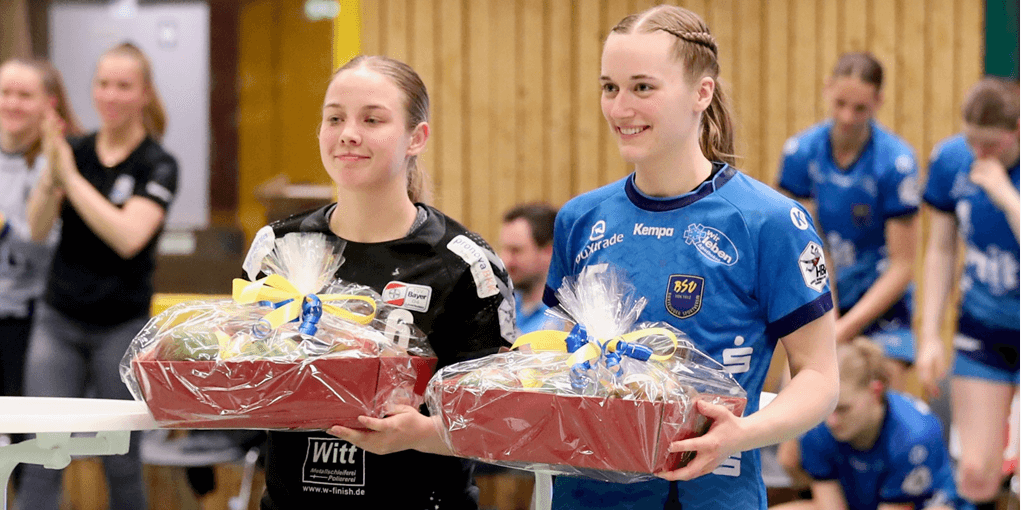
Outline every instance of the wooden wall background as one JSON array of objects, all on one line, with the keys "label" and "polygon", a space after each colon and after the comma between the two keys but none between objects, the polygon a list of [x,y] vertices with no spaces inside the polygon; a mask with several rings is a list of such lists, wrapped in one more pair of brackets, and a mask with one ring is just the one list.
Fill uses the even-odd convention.
[{"label": "wooden wall background", "polygon": [[[601,45],[609,28],[623,16],[658,3],[646,0],[361,0],[362,52],[404,59],[420,73],[431,93],[433,136],[423,161],[434,183],[436,205],[488,239],[496,240],[502,212],[519,201],[543,199],[558,205],[577,194],[622,177],[628,173],[600,113],[598,76]],[[984,4],[981,0],[687,0],[675,2],[704,16],[719,41],[723,83],[734,104],[741,169],[759,179],[772,184],[784,140],[826,116],[821,84],[842,51],[870,50],[885,64],[887,101],[879,113],[880,121],[910,141],[924,162],[935,142],[959,130],[959,107],[965,90],[982,75]],[[261,222],[262,210],[251,194],[255,185],[285,171],[293,180],[328,183],[319,161],[314,135],[322,95],[330,72],[330,23],[304,21],[301,0],[249,0],[242,9],[239,116],[241,220],[250,236]]]}]

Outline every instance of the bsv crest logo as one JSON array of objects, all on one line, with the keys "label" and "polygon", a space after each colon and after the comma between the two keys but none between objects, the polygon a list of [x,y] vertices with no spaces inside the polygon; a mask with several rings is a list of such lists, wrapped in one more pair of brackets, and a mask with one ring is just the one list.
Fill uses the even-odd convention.
[{"label": "bsv crest logo", "polygon": [[684,232],[685,244],[692,245],[708,260],[728,266],[733,266],[740,258],[736,247],[730,239],[722,232],[714,228],[705,226],[701,224],[690,224]]},{"label": "bsv crest logo", "polygon": [[705,282],[703,277],[676,274],[669,277],[666,294],[665,306],[670,314],[681,319],[685,319],[694,315],[701,309],[704,292]]}]

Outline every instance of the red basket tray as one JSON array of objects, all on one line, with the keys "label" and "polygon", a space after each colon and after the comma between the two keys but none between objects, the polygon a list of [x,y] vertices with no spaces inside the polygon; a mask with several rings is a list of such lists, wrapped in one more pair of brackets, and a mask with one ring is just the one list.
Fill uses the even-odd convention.
[{"label": "red basket tray", "polygon": [[[692,406],[679,402],[668,403],[614,398],[561,395],[524,390],[479,389],[457,385],[455,380],[443,382],[442,393],[443,417],[454,451],[459,455],[483,460],[547,464],[608,471],[652,474],[681,467],[683,453],[668,452],[670,442],[695,436],[697,413]],[[699,395],[699,399],[718,400],[739,416],[744,412],[746,398]]]},{"label": "red basket tray", "polygon": [[[389,398],[398,403],[417,404],[436,366],[436,358],[408,356],[361,358],[322,358],[291,362],[257,360],[243,361],[166,361],[141,358],[131,362],[139,387],[153,417],[162,427],[183,428],[325,429],[337,425],[360,428],[357,417],[361,415],[382,416]],[[412,391],[417,397],[415,402],[409,401],[407,397]]]}]

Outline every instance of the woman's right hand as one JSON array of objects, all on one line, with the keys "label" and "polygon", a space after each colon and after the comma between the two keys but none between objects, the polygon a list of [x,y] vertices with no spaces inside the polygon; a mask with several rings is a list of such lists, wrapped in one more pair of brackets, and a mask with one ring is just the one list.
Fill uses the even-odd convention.
[{"label": "woman's right hand", "polygon": [[946,374],[948,367],[947,359],[942,341],[938,334],[922,335],[919,344],[915,364],[920,382],[926,395],[930,398],[938,397],[940,393],[939,384]]}]

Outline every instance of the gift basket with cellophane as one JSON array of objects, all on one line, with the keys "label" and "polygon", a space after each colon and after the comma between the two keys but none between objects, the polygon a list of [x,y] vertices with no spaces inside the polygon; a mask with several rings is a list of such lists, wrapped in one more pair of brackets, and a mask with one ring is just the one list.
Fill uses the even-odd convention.
[{"label": "gift basket with cellophane", "polygon": [[686,335],[666,323],[635,323],[647,301],[637,296],[622,270],[610,266],[604,271],[585,270],[579,276],[566,278],[556,294],[562,307],[550,311],[574,327],[569,331],[539,331],[520,336],[510,351],[445,367],[432,377],[425,395],[430,414],[436,418],[443,439],[456,455],[498,465],[555,475],[582,476],[615,483],[629,483],[652,478],[655,473],[677,469],[690,461],[692,453],[668,452],[669,443],[704,434],[712,423],[695,410],[695,401],[704,400],[725,406],[740,417],[748,400],[745,391],[719,363],[697,349]]},{"label": "gift basket with cellophane", "polygon": [[[232,299],[195,300],[174,305],[150,320],[133,341],[120,364],[121,377],[136,400],[144,400],[159,426],[182,428],[240,428],[313,430],[338,425],[359,428],[358,415],[382,417],[396,404],[421,405],[424,389],[436,365],[436,358],[423,333],[412,324],[394,324],[387,319],[394,308],[370,288],[333,278],[342,261],[343,243],[319,233],[293,233],[272,241],[272,247],[262,260],[259,273],[267,276],[253,280],[234,279]],[[401,331],[395,343],[387,329]]]}]

